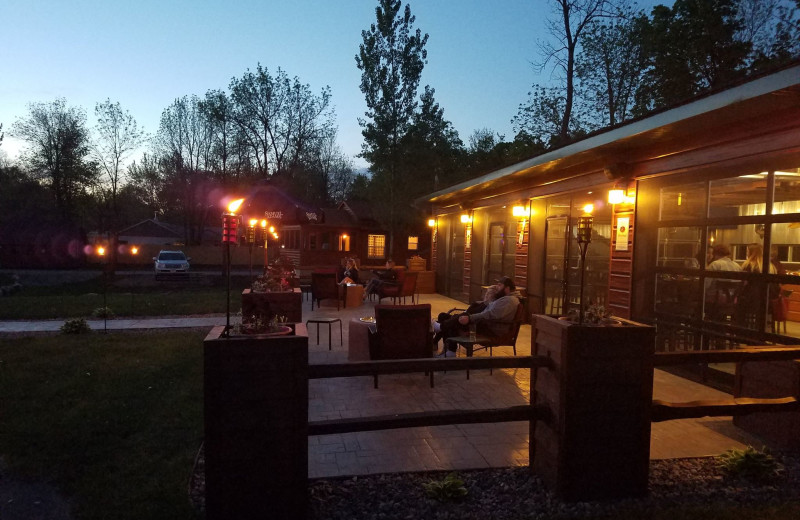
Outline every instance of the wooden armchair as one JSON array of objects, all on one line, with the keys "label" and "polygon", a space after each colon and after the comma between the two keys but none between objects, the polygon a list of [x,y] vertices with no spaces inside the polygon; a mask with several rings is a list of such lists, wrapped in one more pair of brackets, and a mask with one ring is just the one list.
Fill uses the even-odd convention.
[{"label": "wooden armchair", "polygon": [[[431,304],[402,306],[386,305],[375,305],[376,332],[370,334],[369,339],[370,360],[377,360],[431,358],[433,354],[432,336],[430,332],[431,316]],[[430,372],[430,386],[434,387],[433,372]],[[378,376],[374,374],[374,387],[378,388]]]},{"label": "wooden armchair", "polygon": [[320,272],[312,272],[311,277],[311,297],[312,295],[311,309],[313,312],[314,304],[316,300],[318,308],[320,305],[320,301],[324,299],[335,299],[337,303],[337,310],[339,310],[340,303],[339,286],[337,283],[337,276],[335,272],[326,273]]},{"label": "wooden armchair", "polygon": [[418,273],[403,270],[398,272],[398,276],[396,282],[384,282],[380,287],[378,291],[379,302],[384,298],[391,297],[394,305],[402,297],[404,305],[406,296],[410,296],[413,305],[415,302],[415,297],[417,277]]},{"label": "wooden armchair", "polygon": [[[524,320],[525,308],[524,304],[519,302],[513,321],[507,324],[507,329],[503,334],[496,336],[489,336],[479,335],[473,340],[465,336],[451,337],[447,339],[448,343],[453,342],[462,345],[466,350],[467,357],[472,357],[475,351],[489,348],[490,356],[492,356],[494,347],[512,346],[514,356],[516,356],[516,343],[521,325]],[[469,378],[469,370],[467,370],[467,378]]]}]

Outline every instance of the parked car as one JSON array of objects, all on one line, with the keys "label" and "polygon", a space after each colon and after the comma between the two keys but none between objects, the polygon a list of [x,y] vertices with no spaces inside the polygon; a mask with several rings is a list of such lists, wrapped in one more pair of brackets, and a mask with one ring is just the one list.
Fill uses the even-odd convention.
[{"label": "parked car", "polygon": [[161,250],[157,257],[153,258],[154,263],[155,277],[157,278],[168,276],[187,276],[190,268],[189,262],[191,259],[186,257],[182,251],[177,251]]}]

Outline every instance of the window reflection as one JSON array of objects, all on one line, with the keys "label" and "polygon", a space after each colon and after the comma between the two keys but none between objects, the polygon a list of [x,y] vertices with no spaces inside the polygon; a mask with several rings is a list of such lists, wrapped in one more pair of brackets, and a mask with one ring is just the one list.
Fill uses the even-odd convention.
[{"label": "window reflection", "polygon": [[704,212],[706,199],[706,182],[687,184],[662,188],[660,195],[660,220],[683,220],[697,218],[701,218],[705,216]]},{"label": "window reflection", "polygon": [[772,213],[777,214],[800,213],[800,168],[795,168],[791,169],[783,169],[775,171],[775,198]]},{"label": "window reflection", "polygon": [[711,181],[710,185],[709,206],[709,218],[722,217],[729,218],[743,216],[765,214],[768,178],[766,173],[754,175],[747,175]]},{"label": "window reflection", "polygon": [[704,265],[701,248],[702,244],[702,227],[666,227],[659,229],[658,265],[665,267],[692,268],[697,269]]}]

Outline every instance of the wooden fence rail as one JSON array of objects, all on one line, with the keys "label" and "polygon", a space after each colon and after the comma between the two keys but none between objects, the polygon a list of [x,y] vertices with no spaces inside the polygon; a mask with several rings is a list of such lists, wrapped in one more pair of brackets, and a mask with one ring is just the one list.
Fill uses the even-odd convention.
[{"label": "wooden fence rail", "polygon": [[540,367],[546,368],[553,366],[553,361],[547,356],[493,356],[491,357],[469,358],[424,359],[371,361],[329,364],[314,364],[308,366],[308,379],[314,379],[363,376],[434,371],[436,372],[482,369],[513,368],[523,368],[530,369]]},{"label": "wooden fence rail", "polygon": [[654,358],[654,367],[696,363],[726,363],[730,362],[771,361],[791,360],[800,358],[800,347],[777,347],[771,346],[739,348],[734,350],[715,350],[668,352],[656,352]]},{"label": "wooden fence rail", "polygon": [[[707,400],[677,403],[654,400],[650,421],[655,422],[677,419],[725,416],[741,416],[761,412],[783,412],[800,411],[800,402],[795,395],[781,398],[739,398],[720,400]],[[800,347],[783,347],[766,346],[742,348],[732,350],[669,352],[657,352],[654,357],[654,367],[696,363],[712,363],[778,361],[794,360],[800,358]]]},{"label": "wooden fence rail", "polygon": [[[312,421],[308,422],[308,435],[312,436],[403,428],[460,424],[491,423],[518,421],[532,421],[548,418],[550,414],[549,408],[541,406],[521,405],[504,408],[475,410],[442,410],[368,417]],[[366,376],[403,373],[439,371],[455,371],[481,369],[515,368],[532,369],[540,367],[552,367],[553,361],[545,356],[499,356],[484,358],[389,360],[346,363],[308,365],[308,379]]]}]

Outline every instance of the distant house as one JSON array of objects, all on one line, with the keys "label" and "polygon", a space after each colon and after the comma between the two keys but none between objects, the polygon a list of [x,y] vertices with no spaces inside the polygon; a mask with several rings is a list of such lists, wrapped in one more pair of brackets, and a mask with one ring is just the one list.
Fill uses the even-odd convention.
[{"label": "distant house", "polygon": [[[156,218],[144,220],[120,231],[118,235],[119,244],[128,244],[179,247],[184,247],[184,231],[182,226],[160,221]],[[219,244],[221,237],[221,227],[206,227],[203,233],[202,242],[211,245]]]},{"label": "distant house", "polygon": [[249,225],[250,220],[266,220],[269,226],[274,226],[278,235],[278,240],[269,239],[269,258],[276,258],[278,250],[300,268],[330,267],[338,265],[343,257],[352,256],[358,259],[359,264],[374,265],[383,265],[392,249],[397,264],[402,266],[407,258],[429,248],[429,234],[427,230],[412,236],[396,236],[393,249],[389,244],[389,235],[376,220],[368,203],[363,201],[350,201],[339,203],[336,207],[322,208],[316,207],[292,197],[276,186],[266,184],[255,187],[248,193],[240,211],[244,221],[243,226]]}]

